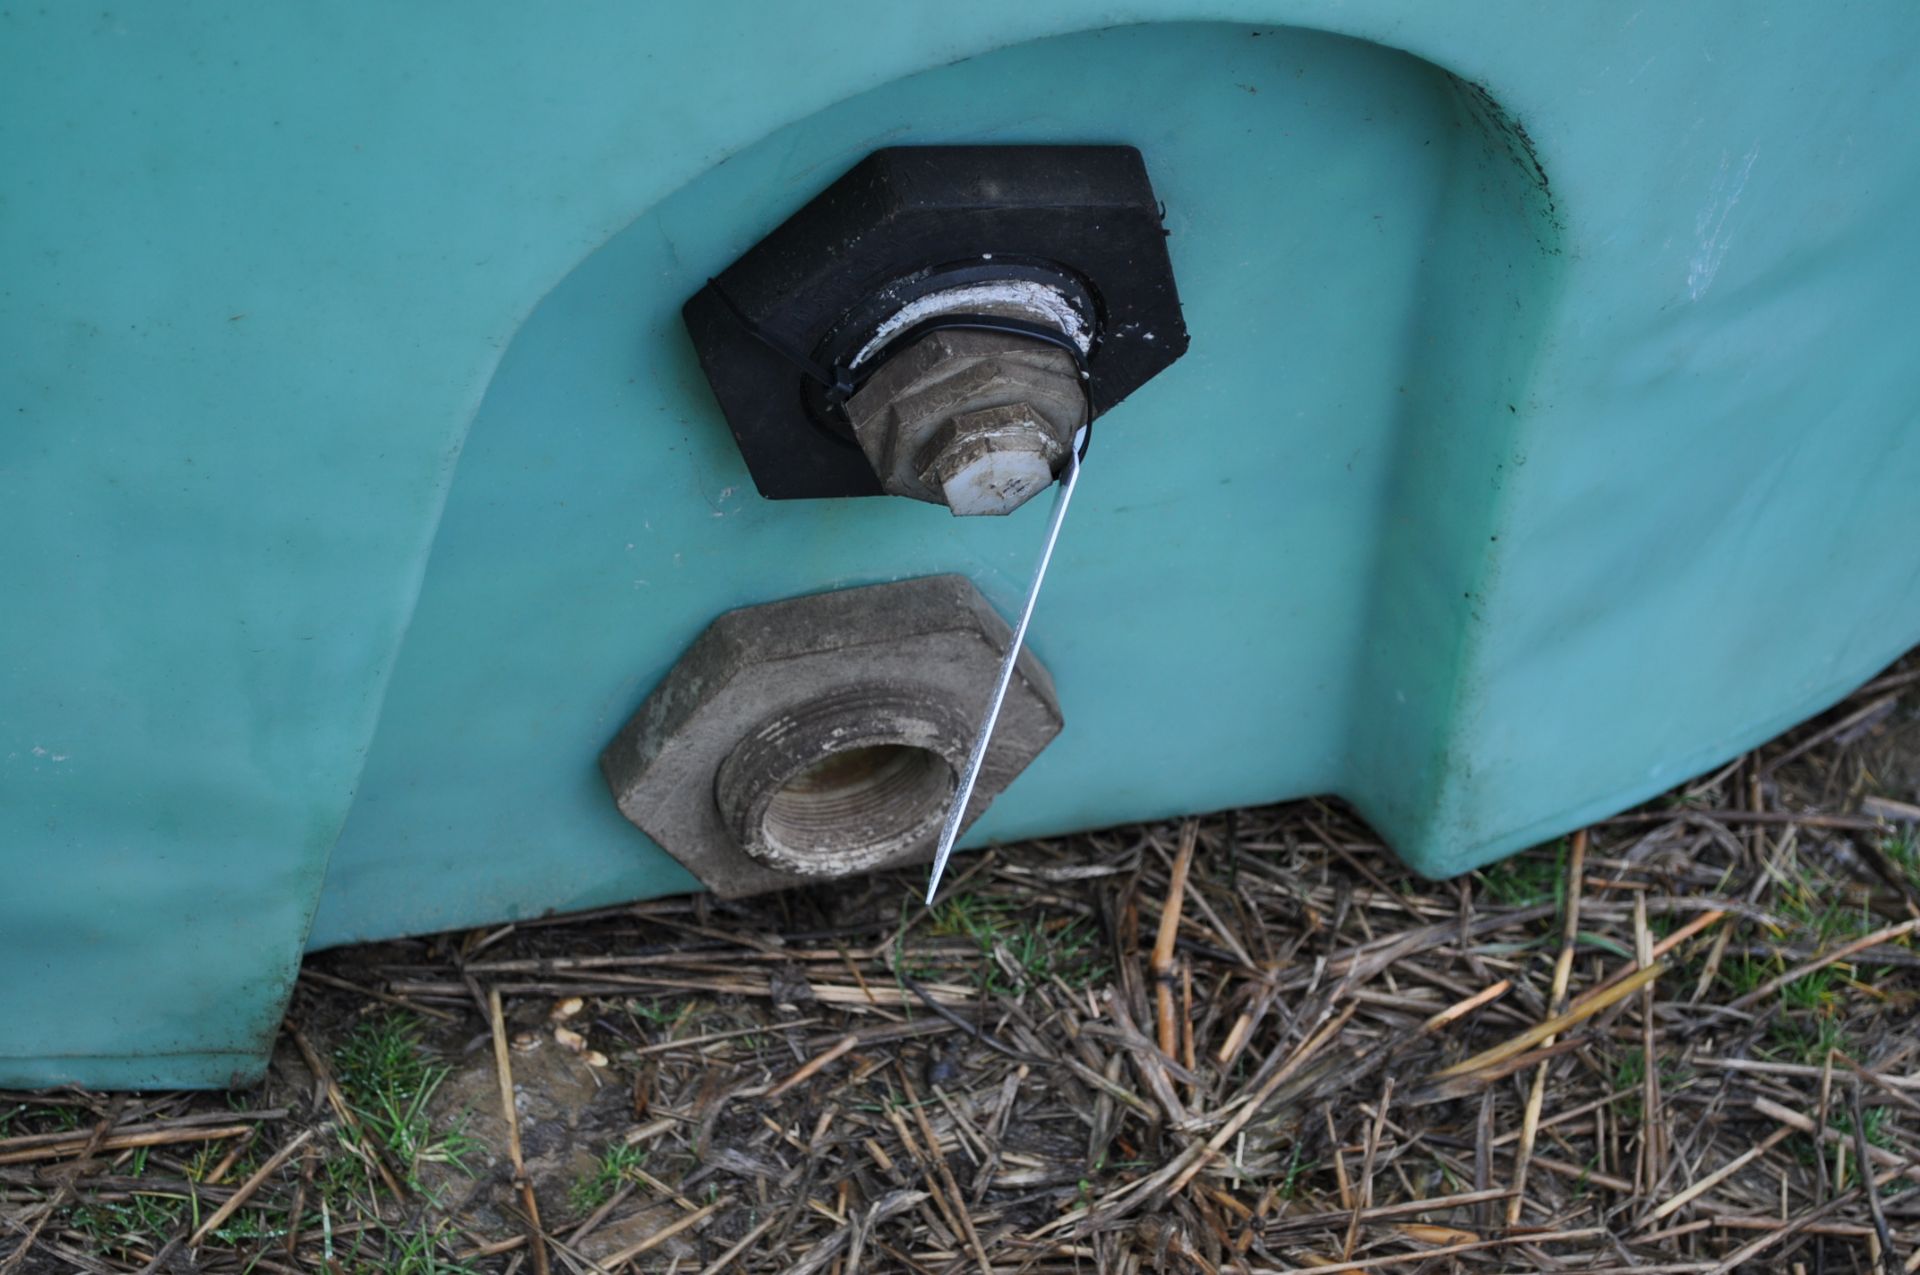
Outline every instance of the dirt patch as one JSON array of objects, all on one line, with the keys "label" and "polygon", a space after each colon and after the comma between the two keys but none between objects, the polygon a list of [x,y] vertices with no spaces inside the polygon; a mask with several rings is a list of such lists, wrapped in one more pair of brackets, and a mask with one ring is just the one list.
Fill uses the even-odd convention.
[{"label": "dirt patch", "polygon": [[[543,1217],[566,1218],[572,1210],[571,1200],[579,1184],[591,1180],[600,1167],[603,1145],[631,1125],[628,1095],[617,1074],[592,1066],[554,1040],[551,1033],[535,1029],[517,1032],[511,1055],[513,1090],[525,1171],[533,1184]],[[430,1109],[436,1128],[460,1130],[475,1146],[460,1166],[443,1162],[428,1165],[425,1184],[438,1199],[463,1201],[460,1219],[476,1229],[489,1232],[508,1226],[518,1206],[496,1065],[491,1050],[477,1050],[465,1057],[436,1091]],[[469,1183],[484,1182],[485,1190],[472,1192]]]}]

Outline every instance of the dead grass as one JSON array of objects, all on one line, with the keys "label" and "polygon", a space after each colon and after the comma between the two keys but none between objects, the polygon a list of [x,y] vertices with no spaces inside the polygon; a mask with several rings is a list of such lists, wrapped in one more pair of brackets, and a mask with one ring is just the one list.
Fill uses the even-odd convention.
[{"label": "dead grass", "polygon": [[0,1094],[0,1272],[20,1271],[1028,1271],[1920,1271],[1920,858],[1908,812],[1920,796],[1891,766],[1888,737],[1920,731],[1920,659],[1909,657],[1828,715],[1641,809],[1458,882],[1413,879],[1338,805],[1312,801],[1006,848],[961,862],[933,909],[916,906],[921,872],[736,904],[696,898],[322,955],[310,961],[269,1083],[250,1095]]}]

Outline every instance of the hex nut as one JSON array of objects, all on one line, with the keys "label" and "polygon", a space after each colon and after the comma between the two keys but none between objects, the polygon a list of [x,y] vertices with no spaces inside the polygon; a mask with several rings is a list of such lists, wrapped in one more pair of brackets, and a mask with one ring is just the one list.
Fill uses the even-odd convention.
[{"label": "hex nut", "polygon": [[[965,577],[939,576],[813,595],[736,610],[716,619],[673,667],[601,755],[601,770],[622,813],[719,896],[730,898],[929,858],[1011,632]],[[1023,652],[966,818],[970,824],[1058,733],[1063,723],[1050,677],[1029,650]]]},{"label": "hex nut", "polygon": [[[880,367],[846,404],[848,419],[885,492],[948,505],[957,514],[1008,513],[1047,485],[1087,411],[1078,370],[1068,353],[1033,340],[995,332],[949,329],[930,333]],[[973,462],[981,481],[959,481],[955,487],[962,504],[953,505],[937,463],[943,453],[972,436],[969,454],[949,466],[957,473]],[[1004,460],[978,464],[989,453],[1009,453]],[[1046,460],[1046,474],[1041,477],[1035,458]]]}]

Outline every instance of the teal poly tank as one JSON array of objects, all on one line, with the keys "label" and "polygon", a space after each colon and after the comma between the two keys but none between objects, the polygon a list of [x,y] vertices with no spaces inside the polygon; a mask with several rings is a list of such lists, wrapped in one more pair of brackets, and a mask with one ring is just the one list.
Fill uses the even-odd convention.
[{"label": "teal poly tank", "polygon": [[[0,563],[0,1085],[221,1086],[259,1076],[303,950],[700,889],[703,878],[650,838],[646,779],[625,783],[610,741],[657,765],[679,730],[721,730],[658,708],[702,660],[799,658],[730,611],[926,577],[963,578],[870,645],[905,671],[1004,639],[991,615],[1017,612],[1047,503],[981,519],[894,495],[768,500],[681,307],[881,147],[1133,147],[1151,184],[1188,348],[1103,411],[1029,641],[1032,746],[967,835],[967,846],[1325,792],[1348,799],[1410,866],[1435,877],[1461,872],[1642,800],[1827,706],[1920,637],[1920,369],[1912,308],[1920,266],[1920,8],[1708,1],[1676,7],[1275,0],[774,6],[719,0],[697,6],[267,6],[212,2],[109,14],[61,6],[0,17],[0,500],[10,539]],[[866,743],[863,793],[941,796],[948,772]],[[738,803],[790,842],[841,809],[786,787]],[[697,771],[685,827],[732,828],[733,778]]]}]

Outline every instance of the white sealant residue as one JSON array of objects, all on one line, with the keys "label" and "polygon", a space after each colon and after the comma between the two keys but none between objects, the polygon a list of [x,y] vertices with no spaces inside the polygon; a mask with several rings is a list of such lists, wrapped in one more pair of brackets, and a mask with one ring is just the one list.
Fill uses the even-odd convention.
[{"label": "white sealant residue", "polygon": [[912,301],[885,321],[851,360],[850,367],[857,368],[895,336],[925,320],[943,314],[987,313],[1026,318],[1057,329],[1077,344],[1083,352],[1090,350],[1091,336],[1083,317],[1063,291],[1036,281],[1011,279],[956,287],[931,293]]}]

